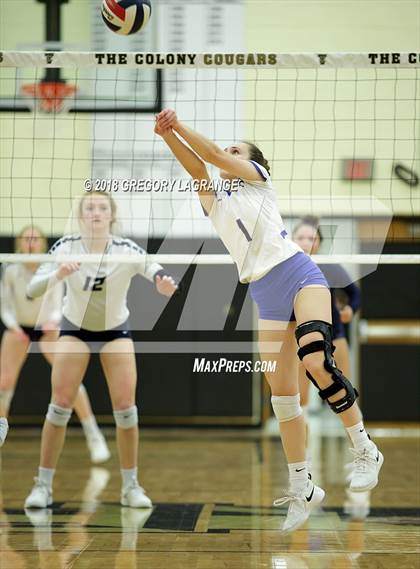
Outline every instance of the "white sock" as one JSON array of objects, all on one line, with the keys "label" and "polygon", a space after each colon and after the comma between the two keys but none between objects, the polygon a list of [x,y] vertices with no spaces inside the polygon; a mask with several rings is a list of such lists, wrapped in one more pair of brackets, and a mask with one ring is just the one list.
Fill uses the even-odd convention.
[{"label": "white sock", "polygon": [[353,445],[356,450],[370,449],[374,447],[374,443],[370,439],[365,429],[362,421],[346,429],[349,435]]},{"label": "white sock", "polygon": [[94,415],[92,415],[86,419],[81,420],[81,424],[86,438],[96,436],[101,434],[95,418]]},{"label": "white sock", "polygon": [[133,480],[137,481],[138,472],[138,468],[136,467],[132,469],[121,469],[122,482],[123,488],[125,488],[131,484]]},{"label": "white sock", "polygon": [[38,478],[43,482],[50,488],[52,487],[53,478],[55,473],[55,469],[51,469],[47,468],[39,467],[38,472]]},{"label": "white sock", "polygon": [[304,462],[292,463],[288,464],[289,474],[290,490],[294,492],[300,491],[305,488],[308,482],[308,472],[307,463],[305,460]]}]

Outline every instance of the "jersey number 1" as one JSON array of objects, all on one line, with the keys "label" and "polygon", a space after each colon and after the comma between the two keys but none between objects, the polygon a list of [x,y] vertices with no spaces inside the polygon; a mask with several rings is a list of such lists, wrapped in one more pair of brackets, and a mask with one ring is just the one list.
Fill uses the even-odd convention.
[{"label": "jersey number 1", "polygon": [[[86,279],[85,284],[83,288],[83,290],[101,291],[106,277],[100,277],[93,279],[89,275]],[[91,287],[91,283],[92,279],[94,281],[92,286]]]}]

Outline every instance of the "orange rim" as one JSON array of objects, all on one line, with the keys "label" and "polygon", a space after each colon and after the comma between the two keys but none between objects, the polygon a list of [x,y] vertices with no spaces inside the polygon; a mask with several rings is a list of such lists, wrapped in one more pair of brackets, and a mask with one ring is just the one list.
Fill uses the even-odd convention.
[{"label": "orange rim", "polygon": [[23,95],[34,100],[34,105],[41,111],[47,113],[61,113],[65,108],[67,99],[73,96],[78,90],[76,86],[67,83],[41,82],[40,83],[28,84],[22,86],[21,91]]}]

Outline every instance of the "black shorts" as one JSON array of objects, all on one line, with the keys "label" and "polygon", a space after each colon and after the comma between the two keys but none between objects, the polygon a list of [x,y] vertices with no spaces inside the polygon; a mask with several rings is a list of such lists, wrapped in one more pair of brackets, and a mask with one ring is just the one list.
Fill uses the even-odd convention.
[{"label": "black shorts", "polygon": [[59,336],[72,336],[77,338],[89,345],[94,343],[96,348],[100,349],[107,343],[120,338],[132,338],[128,320],[117,327],[112,329],[100,331],[92,331],[81,328],[78,327],[63,317],[60,326]]},{"label": "black shorts", "polygon": [[34,327],[30,327],[21,325],[21,328],[30,339],[31,342],[37,342],[41,339],[45,332],[43,330],[39,329],[35,329]]}]

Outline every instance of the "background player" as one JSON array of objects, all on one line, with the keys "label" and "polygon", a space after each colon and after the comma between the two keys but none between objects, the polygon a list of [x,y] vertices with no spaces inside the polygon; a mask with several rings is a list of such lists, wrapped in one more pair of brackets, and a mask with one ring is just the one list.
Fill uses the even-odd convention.
[{"label": "background player", "polygon": [[57,266],[53,263],[42,265],[31,282],[28,291],[31,296],[43,295],[48,287],[58,286],[63,280],[67,283],[60,334],[52,369],[52,396],[42,434],[40,466],[34,486],[25,503],[26,508],[36,507],[44,508],[52,503],[52,484],[56,466],[63,446],[66,428],[78,390],[90,358],[90,345],[99,346],[101,363],[108,384],[117,430],[117,443],[120,461],[122,481],[121,504],[133,507],[151,507],[151,502],[138,483],[137,474],[138,442],[138,418],[135,396],[137,376],[134,349],[128,322],[127,293],[132,277],[138,273],[156,284],[157,292],[169,297],[178,289],[173,279],[165,274],[160,265],[149,261],[145,252],[131,240],[117,237],[110,232],[116,219],[116,204],[109,195],[99,192],[94,192],[81,198],[78,213],[80,234],[65,236],[54,245],[50,252],[60,254],[132,254],[139,261],[134,264],[105,262],[97,264],[90,263],[80,264],[72,262]]},{"label": "background player", "polygon": [[[349,348],[345,332],[344,324],[350,323],[360,306],[360,288],[352,282],[350,277],[343,267],[337,264],[319,265],[330,287],[332,298],[332,335],[335,348],[334,357],[338,367],[346,377],[350,377],[350,359]],[[323,238],[319,225],[319,219],[313,216],[306,216],[300,220],[294,229],[292,235],[293,239],[303,250],[307,255],[318,254]],[[307,410],[310,384],[307,379],[303,365],[299,365],[299,387],[302,411],[307,422]],[[339,282],[343,285],[338,288]]]},{"label": "background player", "polygon": [[[294,336],[299,344],[298,354],[310,378],[319,390],[320,395],[340,417],[353,443],[356,466],[351,482],[352,491],[365,491],[376,486],[383,457],[365,431],[360,410],[355,402],[357,394],[348,380],[335,365],[332,355],[331,296],[326,280],[316,265],[288,236],[278,211],[267,162],[259,149],[253,144],[242,142],[233,145],[224,150],[205,137],[178,121],[175,111],[167,109],[156,115],[155,133],[161,135],[173,154],[193,178],[208,183],[207,191],[199,192],[201,204],[237,265],[241,282],[249,282],[251,295],[258,305],[260,315],[259,326],[260,353],[263,360],[277,360],[276,371],[265,374],[272,390],[272,401],[274,412],[280,423],[281,437],[289,468],[290,492],[286,497],[275,501],[275,505],[289,504],[288,514],[283,527],[285,531],[294,530],[305,522],[313,508],[323,500],[325,493],[311,481],[305,456],[305,425],[299,401],[298,375]],[[219,167],[221,178],[240,181],[238,191],[214,191],[204,161]],[[293,311],[296,318],[296,324],[291,321]]]},{"label": "background player", "polygon": [[[31,341],[38,342],[41,350],[48,363],[52,364],[54,347],[57,339],[63,299],[63,289],[62,285],[53,288],[47,292],[45,297],[34,299],[27,296],[27,287],[39,265],[35,263],[18,263],[7,265],[3,270],[1,285],[1,317],[6,329],[2,337],[0,357],[0,415],[7,417],[20,372],[28,354],[28,349]],[[87,393],[83,385],[81,385],[75,401],[74,407],[83,427],[92,462],[100,463],[110,459],[110,453],[104,437],[100,431],[92,411]],[[15,253],[32,254],[46,253],[47,241],[40,228],[29,226],[22,229],[16,238]]]}]

